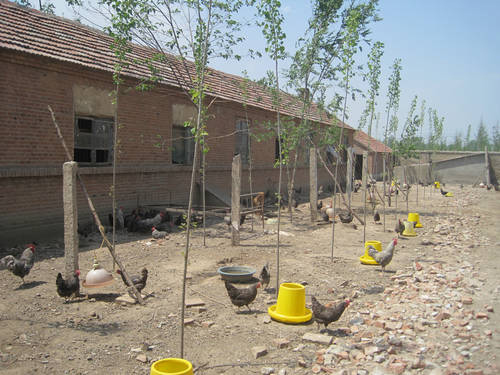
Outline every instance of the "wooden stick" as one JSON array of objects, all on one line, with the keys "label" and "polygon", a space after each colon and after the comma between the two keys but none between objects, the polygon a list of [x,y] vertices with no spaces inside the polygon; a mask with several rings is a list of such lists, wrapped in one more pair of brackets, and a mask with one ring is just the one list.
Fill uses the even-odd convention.
[{"label": "wooden stick", "polygon": [[[90,197],[78,171],[77,172],[77,178],[87,201],[90,210],[106,245],[106,246],[110,252],[113,259],[119,267],[123,274],[126,280],[129,284],[133,290],[139,303],[143,305],[144,301],[140,293],[136,288],[129,276],[120,260],[119,260],[111,243],[106,236],[104,228],[101,222]],[[67,158],[71,161],[73,160],[55,118],[52,108],[48,104],[48,110],[50,111],[54,125],[57,131],[57,133],[65,150]]]}]

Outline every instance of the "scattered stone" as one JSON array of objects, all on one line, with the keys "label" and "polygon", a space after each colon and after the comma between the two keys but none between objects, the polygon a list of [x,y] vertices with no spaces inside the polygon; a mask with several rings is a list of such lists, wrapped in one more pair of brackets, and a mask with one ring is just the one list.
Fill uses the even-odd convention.
[{"label": "scattered stone", "polygon": [[198,313],[202,313],[207,311],[207,308],[203,306],[198,306],[196,309],[196,310]]},{"label": "scattered stone", "polygon": [[471,305],[473,301],[471,297],[463,297],[461,301],[463,303],[461,304],[467,305]]},{"label": "scattered stone", "polygon": [[355,317],[348,322],[352,325],[360,325],[364,324],[365,320],[362,317],[358,316],[356,317]]},{"label": "scattered stone", "polygon": [[482,312],[478,312],[478,314],[477,312],[475,316],[476,318],[477,319],[489,319],[489,317],[487,313]]},{"label": "scattered stone", "polygon": [[382,352],[382,349],[376,346],[368,346],[364,348],[364,354],[367,355],[371,355]]},{"label": "scattered stone", "polygon": [[143,363],[147,363],[148,361],[148,357],[144,354],[139,354],[136,358],[136,360]]},{"label": "scattered stone", "polygon": [[436,317],[435,316],[436,320],[440,321],[448,319],[452,316],[451,315],[448,311],[441,311]]},{"label": "scattered stone", "polygon": [[216,323],[212,322],[214,321],[204,321],[203,323],[202,321],[202,326],[206,328],[209,328]]},{"label": "scattered stone", "polygon": [[307,367],[307,363],[306,362],[303,358],[299,358],[297,363],[299,364],[297,365],[304,368]]},{"label": "scattered stone", "polygon": [[329,345],[333,342],[333,337],[320,334],[310,333],[311,332],[304,334],[302,338],[303,340],[308,341],[319,344]]},{"label": "scattered stone", "polygon": [[136,304],[137,302],[136,300],[131,297],[127,294],[128,295],[122,295],[116,298],[115,301],[115,302],[120,303],[125,305],[128,304]]},{"label": "scattered stone", "polygon": [[494,308],[491,306],[487,305],[486,307],[485,305],[485,309],[488,311],[486,312],[494,312]]},{"label": "scattered stone", "polygon": [[311,371],[316,374],[320,373],[321,371],[321,366],[317,364],[316,364],[312,366]]},{"label": "scattered stone", "polygon": [[385,323],[385,329],[388,330],[397,330],[401,329],[403,325],[402,322],[394,322],[390,321]]},{"label": "scattered stone", "polygon": [[287,369],[284,368],[279,370],[278,375],[287,375]]},{"label": "scattered stone", "polygon": [[490,336],[492,336],[492,331],[490,330],[486,330],[484,331],[485,335]]},{"label": "scattered stone", "polygon": [[421,358],[417,358],[412,362],[411,367],[413,369],[422,369],[426,367],[426,365],[425,361]]},{"label": "scattered stone", "polygon": [[402,362],[394,362],[389,365],[389,368],[393,373],[398,374],[402,374],[405,370],[407,366],[407,364]]},{"label": "scattered stone", "polygon": [[419,262],[415,261],[414,264],[414,269],[417,271],[421,271],[423,268],[421,264]]},{"label": "scattered stone", "polygon": [[205,304],[205,302],[199,298],[190,298],[185,301],[185,306],[187,307],[204,306]]},{"label": "scattered stone", "polygon": [[254,358],[256,359],[266,355],[268,352],[266,347],[264,346],[256,346],[251,348],[252,353]]},{"label": "scattered stone", "polygon": [[191,318],[185,318],[184,321],[184,325],[189,325],[194,323],[195,321],[195,319]]},{"label": "scattered stone", "polygon": [[261,370],[261,374],[265,375],[269,375],[273,374],[275,370],[273,369],[275,368],[269,367],[263,367]]},{"label": "scattered stone", "polygon": [[270,316],[269,315],[265,315],[262,319],[262,321],[264,324],[268,324],[271,323],[272,320]]},{"label": "scattered stone", "polygon": [[277,339],[273,340],[274,345],[279,349],[281,349],[285,348],[289,346],[290,341],[284,338],[280,338],[282,339]]}]

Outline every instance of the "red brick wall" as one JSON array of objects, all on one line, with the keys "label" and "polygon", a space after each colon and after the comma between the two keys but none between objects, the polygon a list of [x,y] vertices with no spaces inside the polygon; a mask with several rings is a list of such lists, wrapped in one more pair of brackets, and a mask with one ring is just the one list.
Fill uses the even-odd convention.
[{"label": "red brick wall", "polygon": [[[0,80],[2,84],[0,95],[0,246],[27,242],[55,235],[63,235],[62,184],[62,164],[67,160],[46,106],[51,104],[71,153],[73,146],[74,128],[73,85],[88,86],[112,91],[111,75],[48,59],[0,50]],[[172,104],[189,104],[184,95],[172,89],[161,88],[151,92],[141,93],[134,90],[124,90],[119,99],[120,139],[117,173],[117,201],[127,211],[139,204],[156,204],[183,203],[187,201],[191,167],[171,164],[171,142]],[[230,193],[231,165],[235,147],[235,136],[229,134],[235,131],[236,120],[246,117],[242,105],[218,100],[211,107],[208,125],[207,184]],[[274,138],[266,142],[252,142],[254,191],[277,190],[278,170],[274,169]],[[110,167],[80,168],[84,181],[97,209],[103,214],[110,212],[111,200],[109,193],[112,179]],[[250,107],[248,115],[254,129],[261,121],[274,118],[274,114]],[[79,217],[81,221],[89,220],[91,215],[79,190]],[[308,168],[301,168],[297,174],[297,186],[308,187]],[[248,191],[248,169],[244,168],[242,191]],[[329,183],[329,177],[319,168],[319,184]],[[107,223],[107,215],[101,218]],[[154,145],[163,142],[159,147]]]}]

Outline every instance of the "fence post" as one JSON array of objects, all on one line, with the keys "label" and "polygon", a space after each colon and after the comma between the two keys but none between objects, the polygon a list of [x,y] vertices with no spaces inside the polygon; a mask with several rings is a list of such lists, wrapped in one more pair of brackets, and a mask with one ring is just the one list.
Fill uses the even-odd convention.
[{"label": "fence post", "polygon": [[233,157],[232,168],[232,184],[231,207],[231,237],[233,246],[239,246],[240,238],[240,206],[241,184],[242,165],[241,164],[241,156],[242,155],[238,154]]},{"label": "fence post", "polygon": [[310,191],[310,204],[311,222],[315,222],[317,219],[317,204],[318,200],[317,175],[317,161],[316,148],[311,146],[309,157],[309,169]]},{"label": "fence post", "polygon": [[487,146],[485,146],[485,158],[486,180],[486,185],[489,186],[491,185],[490,169],[489,164],[489,158]]},{"label": "fence post", "polygon": [[63,163],[63,197],[64,219],[64,233],[65,255],[65,277],[70,279],[73,275],[75,270],[79,268],[78,256],[79,250],[79,240],[77,231],[78,227],[77,194],[76,183],[78,164],[72,161]]}]

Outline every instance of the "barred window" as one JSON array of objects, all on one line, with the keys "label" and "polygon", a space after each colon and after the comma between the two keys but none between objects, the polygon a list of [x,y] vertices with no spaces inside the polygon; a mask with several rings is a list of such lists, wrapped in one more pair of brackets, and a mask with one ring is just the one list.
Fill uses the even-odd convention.
[{"label": "barred window", "polygon": [[102,166],[111,164],[113,155],[113,131],[114,123],[113,119],[86,117],[77,116],[75,120],[74,156],[74,160],[82,166]]}]

